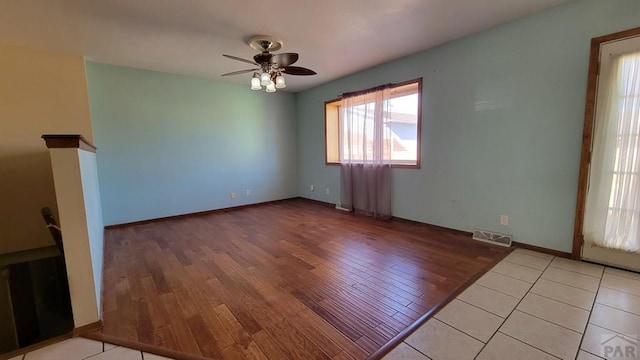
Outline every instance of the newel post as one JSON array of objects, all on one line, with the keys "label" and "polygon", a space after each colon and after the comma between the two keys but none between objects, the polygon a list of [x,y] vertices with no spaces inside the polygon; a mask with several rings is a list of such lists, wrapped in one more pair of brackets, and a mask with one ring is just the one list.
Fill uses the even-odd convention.
[{"label": "newel post", "polygon": [[101,319],[101,298],[104,230],[96,163],[96,148],[80,135],[55,135],[42,135],[50,154],[54,183],[68,277],[75,328],[98,325]]}]

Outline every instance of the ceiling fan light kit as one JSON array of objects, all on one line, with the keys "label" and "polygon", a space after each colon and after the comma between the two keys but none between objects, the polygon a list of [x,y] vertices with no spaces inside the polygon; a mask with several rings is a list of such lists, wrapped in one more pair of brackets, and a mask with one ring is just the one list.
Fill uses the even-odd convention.
[{"label": "ceiling fan light kit", "polygon": [[254,73],[254,75],[251,80],[251,90],[260,90],[262,89],[260,77],[261,76],[256,73]]},{"label": "ceiling fan light kit", "polygon": [[257,68],[237,71],[224,74],[221,76],[228,76],[254,72],[250,81],[250,85],[251,90],[264,90],[269,93],[274,92],[278,89],[282,89],[286,88],[286,82],[283,74],[308,76],[306,75],[316,75],[315,71],[305,68],[291,65],[297,61],[300,56],[296,53],[287,53],[273,54],[272,52],[281,49],[283,45],[282,41],[273,37],[260,35],[252,37],[248,42],[249,46],[254,49],[261,52],[254,56],[253,61],[230,55],[223,54],[225,57],[257,66]]}]

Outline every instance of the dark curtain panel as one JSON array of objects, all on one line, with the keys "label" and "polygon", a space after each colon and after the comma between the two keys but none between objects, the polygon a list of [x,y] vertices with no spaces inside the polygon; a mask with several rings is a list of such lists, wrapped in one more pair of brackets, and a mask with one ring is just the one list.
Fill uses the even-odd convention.
[{"label": "dark curtain panel", "polygon": [[341,206],[352,211],[365,214],[376,218],[387,219],[391,217],[391,168],[390,164],[368,164],[346,163],[341,165]]}]

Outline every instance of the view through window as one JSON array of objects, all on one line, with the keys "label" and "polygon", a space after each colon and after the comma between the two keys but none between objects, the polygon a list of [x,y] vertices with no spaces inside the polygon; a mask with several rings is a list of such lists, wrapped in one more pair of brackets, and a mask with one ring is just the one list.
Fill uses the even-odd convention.
[{"label": "view through window", "polygon": [[[343,108],[341,98],[325,102],[326,160],[327,164],[338,164],[344,162],[348,159],[352,162],[367,162],[380,157],[395,166],[419,167],[421,106],[421,79],[417,79],[391,86],[387,99],[376,96],[363,96],[359,102],[351,103],[348,109]],[[383,116],[379,117],[374,116],[376,112],[382,112]],[[375,118],[381,119],[381,123],[377,125]],[[382,136],[381,141],[375,141],[377,136]],[[379,133],[374,136],[374,130]],[[349,117],[345,116],[348,110]]]}]

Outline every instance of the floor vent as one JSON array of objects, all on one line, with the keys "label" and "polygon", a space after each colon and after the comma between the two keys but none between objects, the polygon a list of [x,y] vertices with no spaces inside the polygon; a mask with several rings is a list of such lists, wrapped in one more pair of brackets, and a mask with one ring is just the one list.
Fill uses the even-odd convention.
[{"label": "floor vent", "polygon": [[510,247],[512,242],[512,236],[507,234],[503,234],[489,231],[476,229],[473,233],[473,239],[498,245],[508,247]]}]

